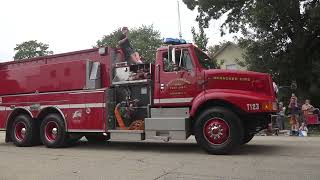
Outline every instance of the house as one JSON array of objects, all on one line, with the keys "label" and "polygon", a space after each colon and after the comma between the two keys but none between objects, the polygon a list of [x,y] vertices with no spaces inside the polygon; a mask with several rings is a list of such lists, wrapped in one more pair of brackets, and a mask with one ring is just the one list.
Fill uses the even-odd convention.
[{"label": "house", "polygon": [[227,42],[215,53],[213,55],[212,59],[218,62],[217,63],[217,64],[221,64],[221,69],[238,70],[246,70],[246,67],[243,67],[239,65],[239,62],[243,62],[244,60],[243,55],[245,52],[245,50],[241,48],[237,45],[231,42]]}]

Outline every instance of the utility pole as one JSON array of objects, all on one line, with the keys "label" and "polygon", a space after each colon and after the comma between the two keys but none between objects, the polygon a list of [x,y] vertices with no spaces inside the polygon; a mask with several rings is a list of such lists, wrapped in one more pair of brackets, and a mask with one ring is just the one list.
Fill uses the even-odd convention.
[{"label": "utility pole", "polygon": [[180,9],[180,7],[179,0],[177,0],[178,8],[178,22],[179,34],[179,38],[182,39],[182,35],[181,24]]}]

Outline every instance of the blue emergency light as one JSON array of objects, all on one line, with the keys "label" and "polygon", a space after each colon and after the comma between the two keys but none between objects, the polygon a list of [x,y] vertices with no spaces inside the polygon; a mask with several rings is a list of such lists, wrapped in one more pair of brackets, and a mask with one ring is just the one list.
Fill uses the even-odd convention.
[{"label": "blue emergency light", "polygon": [[177,45],[182,44],[186,44],[186,41],[182,39],[172,38],[164,38],[163,42],[165,43],[163,44]]}]

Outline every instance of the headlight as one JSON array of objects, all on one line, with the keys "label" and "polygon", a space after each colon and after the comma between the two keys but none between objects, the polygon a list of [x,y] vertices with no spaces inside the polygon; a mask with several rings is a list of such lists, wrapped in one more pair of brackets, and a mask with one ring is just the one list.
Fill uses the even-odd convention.
[{"label": "headlight", "polygon": [[273,83],[273,88],[276,94],[278,94],[278,90],[279,92],[277,84],[274,82]]},{"label": "headlight", "polygon": [[278,106],[277,102],[273,102],[272,105],[274,111],[277,111],[278,110]]}]

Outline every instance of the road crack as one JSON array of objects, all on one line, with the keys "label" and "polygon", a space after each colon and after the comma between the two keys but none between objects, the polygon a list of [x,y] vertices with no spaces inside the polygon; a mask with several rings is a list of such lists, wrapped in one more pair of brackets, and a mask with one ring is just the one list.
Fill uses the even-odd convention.
[{"label": "road crack", "polygon": [[158,180],[163,177],[168,175],[182,167],[184,166],[182,165],[178,167],[177,167],[166,172],[166,171],[162,174],[154,179],[154,180]]}]

